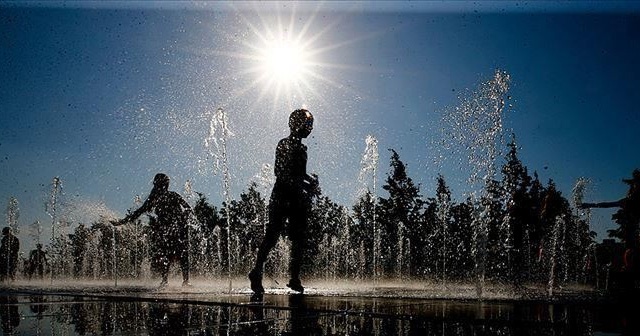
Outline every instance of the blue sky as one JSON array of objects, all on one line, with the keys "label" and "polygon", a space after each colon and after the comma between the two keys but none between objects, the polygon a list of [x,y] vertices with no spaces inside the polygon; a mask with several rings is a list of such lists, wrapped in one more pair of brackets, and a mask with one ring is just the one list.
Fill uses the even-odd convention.
[{"label": "blue sky", "polygon": [[[460,99],[491,78],[498,68],[510,74],[509,102],[503,117],[504,134],[516,133],[521,159],[531,172],[537,171],[544,184],[552,178],[567,198],[578,178],[588,178],[587,199],[597,201],[620,199],[627,191],[621,180],[640,167],[637,100],[640,78],[640,4],[633,2],[456,2],[225,3],[141,2],[1,3],[0,10],[0,201],[6,204],[13,195],[20,203],[21,238],[28,241],[27,226],[39,219],[45,228],[46,241],[51,220],[44,210],[54,175],[62,178],[65,201],[72,220],[91,220],[102,214],[121,216],[134,205],[134,196],[147,196],[154,173],[164,172],[172,177],[172,189],[182,192],[187,180],[216,204],[222,201],[222,176],[208,159],[204,142],[208,135],[210,114],[221,106],[226,111],[232,136],[227,140],[232,197],[236,198],[272,159],[276,142],[288,134],[286,119],[294,107],[305,106],[317,117],[313,133],[309,140],[309,170],[318,173],[324,193],[341,204],[352,205],[367,134],[379,139],[380,157],[377,180],[380,187],[388,171],[389,148],[396,149],[425,197],[433,197],[437,173],[444,174],[458,201],[468,192],[468,167],[462,158],[436,145],[442,140],[442,117],[460,104]],[[260,58],[266,40],[290,37],[305,47],[307,72],[297,83],[277,83],[264,80]],[[592,226],[601,240],[613,225],[609,210],[593,211]],[[445,161],[434,160],[444,154]]]}]

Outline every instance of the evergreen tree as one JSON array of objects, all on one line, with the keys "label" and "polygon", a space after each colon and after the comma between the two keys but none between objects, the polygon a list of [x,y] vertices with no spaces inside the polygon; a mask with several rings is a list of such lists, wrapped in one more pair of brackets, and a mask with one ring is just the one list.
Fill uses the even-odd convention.
[{"label": "evergreen tree", "polygon": [[79,277],[83,276],[83,268],[84,258],[86,254],[87,246],[89,239],[90,231],[86,228],[84,224],[80,224],[74,231],[74,233],[69,235],[71,246],[73,261],[73,274],[75,277]]},{"label": "evergreen tree", "polygon": [[472,216],[473,206],[468,199],[467,202],[458,204],[452,205],[451,210],[452,220],[450,234],[451,232],[450,243],[451,247],[450,272],[454,279],[468,279],[472,277],[474,273],[474,262],[472,250],[473,246],[473,228],[472,224],[473,218]]},{"label": "evergreen tree", "polygon": [[223,221],[219,214],[218,209],[214,206],[208,203],[207,199],[202,193],[198,193],[199,198],[193,208],[193,212],[201,227],[201,237],[195,237],[193,238],[197,241],[201,238],[201,245],[198,246],[202,249],[195,254],[200,257],[193,261],[203,269],[197,271],[207,274],[214,274],[215,271],[221,272],[222,256],[221,236],[220,229],[223,224]]},{"label": "evergreen tree", "polygon": [[517,147],[514,134],[509,145],[509,150],[506,156],[506,161],[502,168],[503,182],[503,186],[505,191],[506,217],[509,241],[508,244],[510,247],[509,252],[511,264],[510,267],[511,271],[510,278],[519,286],[528,276],[530,265],[530,258],[529,258],[531,246],[530,237],[531,227],[535,221],[536,215],[534,203],[530,189],[532,186],[531,178],[528,174],[527,169],[522,163],[517,155]]},{"label": "evergreen tree", "polygon": [[386,275],[400,275],[407,272],[411,263],[407,258],[417,248],[412,248],[410,239],[422,233],[422,211],[425,204],[419,193],[419,187],[415,185],[412,180],[407,174],[405,164],[401,161],[397,152],[391,149],[392,154],[390,162],[391,172],[387,177],[386,182],[383,187],[389,194],[389,198],[380,198],[378,208],[382,231],[381,248],[383,270]]},{"label": "evergreen tree", "polygon": [[376,218],[374,215],[375,207],[375,200],[371,192],[367,190],[357,201],[353,208],[354,219],[351,223],[350,234],[350,244],[351,248],[356,249],[356,269],[361,270],[359,274],[356,272],[355,276],[361,278],[374,276],[374,262],[379,262],[380,255],[380,251],[374,249],[374,244],[376,237],[379,233],[380,229],[380,224],[375,222]]},{"label": "evergreen tree", "polygon": [[486,193],[480,200],[483,209],[483,213],[480,220],[485,222],[487,226],[486,237],[486,259],[484,263],[487,276],[498,280],[505,280],[508,276],[508,263],[507,248],[509,241],[508,231],[505,224],[505,214],[503,198],[504,192],[500,183],[495,180],[488,180],[486,184]]},{"label": "evergreen tree", "polygon": [[591,247],[596,243],[594,242],[595,232],[590,231],[588,222],[575,216],[566,216],[570,219],[566,224],[564,248],[566,256],[566,266],[563,280],[574,283],[584,281],[585,274],[588,260],[591,256]]},{"label": "evergreen tree", "polygon": [[531,222],[529,225],[529,231],[524,233],[528,235],[528,240],[530,243],[529,249],[529,254],[524,257],[528,260],[529,280],[539,280],[542,270],[541,264],[544,244],[544,225],[542,219],[542,211],[544,204],[544,196],[546,193],[546,189],[540,181],[537,172],[534,171],[533,181],[529,190],[529,195],[531,202],[531,208],[530,210],[532,214]]},{"label": "evergreen tree", "polygon": [[[428,198],[424,205],[425,209],[422,215],[422,226],[423,238],[421,258],[414,258],[417,259],[422,259],[417,263],[416,270],[416,274],[421,277],[438,277],[443,274],[438,274],[438,270],[442,265],[441,251],[438,246],[439,246],[440,233],[441,226],[438,219],[438,204],[435,198]],[[416,246],[416,248],[420,248],[420,246]]]},{"label": "evergreen tree", "polygon": [[307,238],[303,260],[303,272],[307,274],[312,274],[320,276],[333,276],[339,273],[339,263],[340,255],[346,253],[349,247],[341,243],[338,238],[342,236],[342,230],[345,229],[345,209],[341,206],[333,202],[329,197],[320,194],[313,198],[311,213],[308,220]]},{"label": "evergreen tree", "polygon": [[568,258],[566,244],[567,231],[570,227],[571,213],[568,200],[563,197],[560,191],[558,191],[554,182],[549,180],[544,197],[541,215],[541,221],[543,228],[544,242],[541,258],[546,267],[549,271],[551,282],[557,279],[566,280]]},{"label": "evergreen tree", "polygon": [[243,275],[248,273],[251,269],[256,257],[257,250],[264,237],[265,227],[267,220],[266,203],[264,199],[257,189],[257,183],[251,183],[247,191],[241,193],[239,201],[232,200],[230,208],[231,214],[231,223],[232,251],[234,263],[234,270],[237,275]]},{"label": "evergreen tree", "polygon": [[620,239],[624,244],[626,248],[633,251],[640,250],[640,169],[635,169],[632,173],[632,179],[626,179],[623,181],[629,185],[629,189],[625,197],[619,201],[619,209],[613,214],[612,219],[618,224],[618,228],[608,231],[610,237]]},{"label": "evergreen tree", "polygon": [[144,245],[139,243],[138,234],[134,225],[119,226],[115,231],[116,247],[116,259],[117,275],[119,278],[126,277],[135,277],[140,274],[141,260],[143,259],[144,251]]},{"label": "evergreen tree", "polygon": [[56,235],[52,240],[50,247],[49,257],[50,259],[49,261],[51,266],[52,274],[55,278],[64,278],[70,275],[70,272],[72,264],[69,254],[71,243],[68,235]]},{"label": "evergreen tree", "polygon": [[438,174],[435,204],[436,204],[436,225],[434,226],[433,243],[431,246],[435,249],[438,261],[436,265],[436,269],[437,275],[444,278],[445,275],[451,273],[449,269],[451,260],[452,253],[454,249],[451,237],[452,222],[451,213],[451,193],[445,182],[444,177]]},{"label": "evergreen tree", "polygon": [[95,252],[97,256],[98,265],[96,265],[96,276],[99,278],[111,278],[114,276],[113,269],[114,266],[113,261],[113,253],[114,243],[113,239],[115,227],[103,220],[92,223],[91,227],[91,231],[97,235],[97,248]]}]

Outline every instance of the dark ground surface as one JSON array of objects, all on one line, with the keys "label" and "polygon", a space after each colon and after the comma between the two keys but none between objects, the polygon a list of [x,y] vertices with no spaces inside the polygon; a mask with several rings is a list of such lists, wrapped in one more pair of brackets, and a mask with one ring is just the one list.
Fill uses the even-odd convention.
[{"label": "dark ground surface", "polygon": [[294,294],[275,283],[267,285],[267,293],[260,297],[253,296],[242,278],[233,282],[231,292],[227,280],[195,282],[193,287],[182,288],[176,280],[167,288],[157,289],[155,283],[45,281],[41,282],[18,282],[0,287],[0,314],[3,335],[305,335],[640,335],[637,301],[629,302],[587,289],[559,289],[549,298],[547,291],[531,289],[524,295],[505,290],[487,289],[482,299],[477,298],[475,288],[461,285],[444,286],[419,284],[366,284],[310,283],[304,295]]}]

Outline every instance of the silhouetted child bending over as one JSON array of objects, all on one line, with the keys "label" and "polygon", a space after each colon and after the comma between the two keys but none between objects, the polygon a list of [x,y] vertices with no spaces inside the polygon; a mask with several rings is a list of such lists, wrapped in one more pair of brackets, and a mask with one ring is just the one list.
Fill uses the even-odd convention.
[{"label": "silhouetted child bending over", "polygon": [[161,270],[162,280],[160,287],[165,287],[168,283],[168,278],[171,262],[179,259],[183,277],[183,286],[190,286],[189,279],[188,234],[188,220],[191,209],[188,203],[177,193],[169,190],[169,177],[162,173],[157,173],[154,178],[152,190],[142,206],[113,225],[120,225],[136,219],[144,213],[153,212],[158,218],[150,222],[151,232],[151,241],[154,246],[154,254],[155,262]]},{"label": "silhouetted child bending over", "polygon": [[293,290],[301,293],[305,290],[300,281],[300,272],[305,240],[308,215],[311,208],[311,197],[318,192],[318,184],[317,177],[308,175],[306,171],[307,157],[307,147],[300,141],[311,133],[314,119],[311,113],[304,109],[299,109],[292,112],[289,118],[290,135],[279,141],[277,146],[274,171],[276,179],[272,192],[269,205],[269,218],[264,239],[259,248],[255,265],[249,276],[251,283],[251,288],[255,293],[260,294],[264,292],[262,281],[264,264],[271,249],[275,246],[279,236],[284,232],[286,223],[287,233],[292,243],[290,261],[290,280],[287,286]]}]

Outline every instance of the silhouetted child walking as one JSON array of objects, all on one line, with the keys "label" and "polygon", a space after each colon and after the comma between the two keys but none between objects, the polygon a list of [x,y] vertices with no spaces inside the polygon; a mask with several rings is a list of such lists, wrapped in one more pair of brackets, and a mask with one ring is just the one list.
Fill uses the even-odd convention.
[{"label": "silhouetted child walking", "polygon": [[267,225],[265,236],[258,251],[255,265],[249,276],[251,283],[251,288],[256,294],[264,293],[262,282],[264,264],[270,251],[275,245],[281,233],[287,228],[287,232],[292,244],[290,262],[290,280],[287,286],[293,290],[301,293],[305,290],[300,281],[300,271],[306,237],[307,221],[311,206],[311,197],[318,192],[318,184],[317,177],[308,175],[306,171],[307,157],[307,147],[300,141],[311,133],[314,119],[311,113],[304,109],[299,109],[292,112],[289,118],[290,135],[280,140],[276,149],[275,165],[274,169],[276,180],[272,192],[269,205],[269,221]]}]

